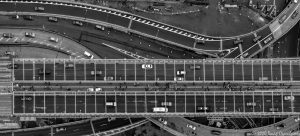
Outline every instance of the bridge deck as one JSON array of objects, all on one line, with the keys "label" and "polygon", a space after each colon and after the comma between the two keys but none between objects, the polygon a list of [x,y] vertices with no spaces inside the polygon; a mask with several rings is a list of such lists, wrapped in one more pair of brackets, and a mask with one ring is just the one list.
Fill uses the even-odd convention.
[{"label": "bridge deck", "polygon": [[[76,82],[80,81],[85,82],[160,82],[272,82],[300,82],[300,60],[296,59],[256,59],[234,60],[230,59],[218,60],[122,60],[74,60],[52,59],[15,59],[12,63],[18,64],[18,68],[13,70],[13,73],[15,82],[43,82],[47,81],[68,82]],[[143,69],[143,64],[151,64],[153,68]],[[91,71],[99,71],[99,74],[92,74]],[[185,74],[179,74],[178,71],[185,71]]]},{"label": "bridge deck", "polygon": [[[292,91],[283,91],[279,92],[278,90],[275,92],[270,91],[246,92],[217,92],[213,91],[209,92],[198,91],[190,92],[154,92],[150,91],[144,92],[80,92],[74,92],[70,91],[66,92],[41,92],[37,91],[33,92],[14,92],[14,114],[18,116],[54,116],[58,117],[69,116],[104,116],[123,115],[158,116],[165,116],[182,115],[186,116],[213,115],[226,115],[230,116],[239,115],[285,115],[300,114],[300,92]],[[164,107],[168,108],[168,113],[153,113],[153,107]],[[106,102],[116,102],[116,106],[108,106]],[[162,102],[171,102],[171,106],[162,105]],[[200,107],[207,107],[207,110],[201,110]],[[287,99],[292,96],[291,100]]]}]

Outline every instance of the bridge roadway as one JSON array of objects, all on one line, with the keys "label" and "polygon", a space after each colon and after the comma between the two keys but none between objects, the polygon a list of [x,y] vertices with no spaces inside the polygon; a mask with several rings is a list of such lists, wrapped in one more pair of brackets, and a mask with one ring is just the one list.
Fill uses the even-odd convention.
[{"label": "bridge roadway", "polygon": [[[84,59],[80,60],[72,59],[14,59],[12,63],[18,65],[18,68],[13,69],[14,82],[32,83],[45,82],[45,81],[62,83],[63,82],[98,82],[121,82],[119,83],[128,82],[153,82],[165,83],[163,82],[197,83],[228,82],[251,83],[255,82],[260,83],[269,83],[300,82],[300,59],[241,59],[237,60],[231,59],[216,60],[218,59],[196,60],[135,60],[113,59],[92,60]],[[152,65],[152,68],[146,69],[141,68],[143,64],[148,64]],[[99,75],[92,75],[91,71],[97,71]],[[184,71],[187,73],[178,75],[178,71]],[[66,67],[72,65],[74,67]],[[196,70],[192,68],[196,66]]]},{"label": "bridge roadway", "polygon": [[[272,91],[233,92],[231,91],[226,92],[216,91],[191,91],[179,92],[169,91],[162,92],[156,91],[138,91],[134,92],[130,91],[100,92],[89,92],[85,91],[81,92],[69,91],[51,91],[46,92],[42,91],[33,91],[13,92],[13,115],[18,116],[52,117],[88,117],[111,116],[195,116],[230,116],[245,115],[250,116],[273,115],[300,115],[300,92],[296,90],[276,90]],[[168,113],[157,113],[153,112],[153,107],[164,107],[168,108]],[[199,107],[208,107],[208,111],[200,111],[196,109]],[[116,102],[116,106],[107,106],[106,102]],[[161,104],[163,102],[171,102],[172,106],[165,106]],[[286,100],[286,96],[294,97],[294,100]],[[253,105],[249,105],[249,103],[256,103]]]},{"label": "bridge roadway", "polygon": [[[100,21],[126,29],[126,31],[142,34],[148,37],[157,39],[162,41],[169,42],[182,47],[199,51],[212,52],[218,52],[222,50],[235,48],[235,50],[226,53],[230,53],[225,57],[238,57],[241,53],[250,55],[266,47],[286,33],[289,29],[293,27],[299,19],[299,16],[294,19],[291,18],[292,13],[296,10],[298,10],[299,3],[296,4],[292,2],[286,8],[281,15],[285,14],[288,16],[287,21],[280,25],[277,19],[261,28],[253,32],[234,37],[225,37],[221,38],[205,36],[159,22],[125,12],[113,9],[97,6],[86,4],[51,1],[24,1],[20,0],[16,1],[11,1],[1,0],[0,2],[1,10],[7,12],[14,14],[19,13],[19,14],[26,13],[33,13],[36,15],[42,15],[34,11],[34,7],[41,6],[45,7],[45,13],[53,15],[69,15],[68,20],[77,17],[83,18],[80,20],[86,21],[90,19]],[[242,47],[233,44],[233,41],[238,37],[243,40]],[[261,36],[261,38],[256,44],[252,40],[257,36]],[[198,40],[205,40],[205,44],[199,44]]]}]

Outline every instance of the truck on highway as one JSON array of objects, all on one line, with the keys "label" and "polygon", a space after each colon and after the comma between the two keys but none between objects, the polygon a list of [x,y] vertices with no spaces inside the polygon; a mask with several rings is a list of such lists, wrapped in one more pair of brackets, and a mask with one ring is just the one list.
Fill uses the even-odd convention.
[{"label": "truck on highway", "polygon": [[283,16],[279,18],[278,22],[280,23],[278,24],[282,24],[287,18],[287,15],[285,13]]}]

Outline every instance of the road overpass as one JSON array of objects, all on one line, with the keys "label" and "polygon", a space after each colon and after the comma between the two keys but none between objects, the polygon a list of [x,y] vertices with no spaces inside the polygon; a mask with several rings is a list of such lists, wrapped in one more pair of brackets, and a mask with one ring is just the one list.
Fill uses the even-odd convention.
[{"label": "road overpass", "polygon": [[[137,91],[133,92],[129,91],[125,92],[121,91],[109,92],[89,92],[85,91],[81,92],[73,91],[54,91],[48,92],[40,91],[12,92],[13,110],[13,116],[56,117],[89,117],[112,116],[132,116],[136,117],[141,116],[230,116],[257,116],[280,115],[300,115],[300,93],[296,90],[275,90],[273,91],[238,92],[202,91],[169,92],[149,91]],[[158,113],[160,112],[153,112],[153,107],[164,107],[168,108],[168,112]],[[172,106],[167,106],[160,104],[163,102],[171,102]],[[108,102],[116,102],[116,106],[110,106],[106,104]],[[207,110],[199,110],[199,107],[207,107]],[[286,97],[294,97],[290,100]]]},{"label": "road overpass", "polygon": [[[51,1],[11,1],[1,0],[0,3],[3,12],[1,12],[2,15],[25,14],[43,16],[56,16],[61,18],[74,19],[84,21],[91,21],[94,23],[112,27],[117,29],[121,29],[127,32],[140,34],[144,36],[173,44],[185,48],[212,55],[213,56],[218,56],[213,53],[225,52],[222,56],[231,57],[237,57],[241,54],[247,54],[251,56],[265,48],[285,34],[290,29],[297,23],[300,18],[298,15],[296,18],[291,18],[292,13],[298,9],[300,3],[290,3],[286,9],[278,16],[287,15],[287,19],[281,24],[278,23],[278,19],[276,19],[267,25],[253,32],[233,37],[217,37],[205,36],[159,22],[125,12],[109,8],[91,5],[87,4],[67,2]],[[34,7],[41,6],[45,7],[45,13],[38,13],[34,11]],[[238,38],[244,41],[241,46],[234,45],[233,42]],[[254,44],[253,39],[258,36],[262,37]],[[204,45],[198,43],[200,41],[205,41]]]},{"label": "road overpass", "polygon": [[[300,80],[300,60],[291,58],[287,59],[225,59],[219,60],[215,59],[193,60],[167,60],[161,59],[143,60],[109,59],[93,59],[95,60],[82,59],[78,60],[74,59],[13,59],[12,64],[19,66],[12,69],[13,82],[18,83],[42,83],[46,82],[69,83],[79,82],[100,83],[120,83],[129,82],[133,83],[137,82],[156,83],[154,82],[163,83],[219,83],[227,82],[246,83],[298,83]],[[149,68],[142,68],[146,64],[150,65]]]}]

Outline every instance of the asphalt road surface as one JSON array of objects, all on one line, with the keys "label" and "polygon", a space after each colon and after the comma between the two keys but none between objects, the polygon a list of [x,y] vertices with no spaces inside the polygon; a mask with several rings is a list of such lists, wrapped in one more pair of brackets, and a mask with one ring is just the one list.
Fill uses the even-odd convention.
[{"label": "asphalt road surface", "polygon": [[[13,70],[15,81],[25,81],[29,82],[38,81],[77,81],[100,82],[98,81],[113,82],[117,81],[122,82],[135,81],[164,82],[275,82],[300,81],[300,66],[299,60],[291,59],[266,59],[234,60],[230,59],[220,60],[122,60],[80,60],[46,59],[45,61],[42,59],[16,59],[13,63],[18,65],[18,68]],[[148,65],[146,69],[142,66],[146,67],[145,64]],[[97,74],[91,74],[96,71]]]},{"label": "asphalt road surface", "polygon": [[[283,92],[261,91],[251,92],[217,92],[213,91],[207,92],[200,91],[188,92],[155,92],[151,91],[145,92],[122,92],[118,91],[114,92],[74,92],[70,91],[66,92],[32,92],[29,91],[25,92],[14,92],[14,113],[80,113],[88,114],[91,113],[153,113],[153,107],[160,107],[167,108],[169,113],[209,113],[216,112],[223,113],[227,112],[232,113],[276,113],[281,114],[285,112],[300,112],[300,96],[298,92],[293,92],[289,91]],[[170,102],[171,104],[167,106],[161,103]],[[201,107],[207,107],[207,110],[201,110]],[[290,99],[286,97],[294,97]],[[110,103],[116,103],[114,104],[108,104]]]}]

